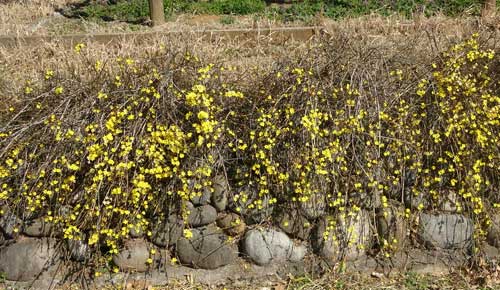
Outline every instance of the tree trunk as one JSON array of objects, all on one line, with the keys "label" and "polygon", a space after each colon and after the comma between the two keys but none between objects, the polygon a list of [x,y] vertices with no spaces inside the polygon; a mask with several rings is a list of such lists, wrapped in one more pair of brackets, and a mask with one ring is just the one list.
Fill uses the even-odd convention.
[{"label": "tree trunk", "polygon": [[152,23],[153,26],[160,25],[164,23],[165,19],[164,11],[163,0],[149,0],[150,16]]}]

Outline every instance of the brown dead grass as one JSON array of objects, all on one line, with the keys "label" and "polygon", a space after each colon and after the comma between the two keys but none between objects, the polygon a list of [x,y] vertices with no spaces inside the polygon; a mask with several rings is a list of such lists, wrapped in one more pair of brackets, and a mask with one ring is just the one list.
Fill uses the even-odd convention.
[{"label": "brown dead grass", "polygon": [[[206,285],[192,282],[188,279],[181,281],[169,281],[169,285],[153,285],[146,280],[129,281],[123,286],[109,286],[103,289],[112,290],[137,290],[142,289],[153,290],[199,290],[204,289],[245,290],[249,289],[264,290],[343,290],[351,289],[362,290],[380,289],[391,290],[428,290],[479,289],[489,290],[500,289],[500,280],[489,277],[477,277],[469,275],[466,273],[458,271],[450,274],[439,276],[424,274],[418,274],[410,272],[396,275],[388,277],[365,274],[331,272],[320,278],[312,278],[307,276],[295,277],[290,275],[287,279],[283,280],[279,279],[254,281],[230,283],[223,285]],[[75,285],[69,285],[58,288],[60,290],[81,289]]]},{"label": "brown dead grass", "polygon": [[[15,100],[15,94],[23,87],[26,80],[36,80],[42,77],[45,70],[81,72],[84,76],[88,68],[98,60],[108,62],[119,56],[145,60],[152,58],[161,46],[179,53],[189,51],[197,55],[206,62],[223,63],[241,68],[242,74],[249,69],[265,71],[271,68],[282,60],[292,59],[296,56],[304,55],[310,47],[319,44],[318,39],[331,43],[345,39],[349,40],[349,49],[352,53],[376,51],[381,63],[388,59],[400,59],[402,65],[415,67],[433,57],[446,48],[470,36],[474,32],[482,32],[490,37],[490,41],[499,42],[499,32],[473,18],[467,19],[454,19],[443,17],[417,20],[410,22],[395,18],[384,18],[372,16],[355,19],[348,19],[338,22],[320,22],[326,27],[325,32],[309,43],[286,43],[277,45],[264,38],[256,40],[242,41],[232,41],[220,38],[209,42],[202,40],[199,33],[187,32],[177,36],[167,36],[152,38],[139,43],[128,41],[113,45],[106,45],[88,42],[85,51],[85,61],[75,61],[76,55],[72,49],[61,43],[41,43],[35,47],[22,46],[15,49],[0,49],[0,98],[7,102]],[[344,51],[332,51],[332,56],[341,56]],[[54,0],[62,3],[68,0]],[[46,5],[39,9],[48,9]],[[40,0],[32,3],[44,2]]]},{"label": "brown dead grass", "polygon": [[[318,23],[325,27],[324,34],[319,37],[333,41],[346,37],[361,47],[382,50],[388,55],[397,54],[405,44],[411,46],[415,56],[404,56],[413,59],[419,56],[433,56],[440,50],[469,36],[473,33],[482,31],[491,35],[493,40],[498,40],[498,32],[483,24],[477,19],[455,19],[443,17],[437,17],[412,21],[403,21],[400,17],[384,18],[376,16],[348,19],[338,22],[323,20]],[[202,40],[199,33],[193,32],[187,32],[179,36],[167,36],[152,38],[139,44],[134,42],[122,42],[117,45],[106,45],[94,43],[87,43],[88,61],[107,61],[118,56],[129,56],[140,59],[149,57],[161,45],[179,51],[190,51],[197,54],[208,62],[212,60],[231,64],[247,68],[258,67],[263,69],[273,65],[273,60],[282,57],[291,57],[295,54],[300,54],[304,51],[313,43],[284,43],[284,45],[277,45],[264,38],[256,40],[240,41],[230,41],[222,38],[207,42]],[[49,68],[55,70],[68,66],[72,69],[79,70],[85,70],[71,61],[75,56],[73,50],[61,43],[41,43],[35,47],[22,46],[15,49],[0,49],[0,75],[3,79],[3,88],[0,80],[0,92],[6,92],[6,82],[12,89],[28,79],[36,79],[40,71]],[[50,5],[40,3],[48,1],[38,0],[32,0],[32,4],[40,4],[40,11],[46,11]],[[60,4],[65,3],[71,0],[52,0]],[[185,18],[180,22],[190,22],[189,18]]]},{"label": "brown dead grass", "polygon": [[72,47],[60,42],[41,43],[35,47],[31,46],[22,46],[15,49],[0,48],[0,102],[6,104],[16,100],[16,92],[20,92],[28,79],[34,82],[43,79],[46,69],[62,72],[76,72],[81,75],[86,75],[89,67],[93,66],[98,60],[104,63],[111,63],[118,57],[129,57],[139,61],[147,62],[155,59],[161,50],[167,49],[180,56],[187,52],[194,53],[206,63],[221,63],[245,69],[239,74],[235,74],[235,78],[244,73],[246,69],[269,70],[277,58],[286,54],[290,55],[299,53],[308,47],[306,43],[290,43],[286,46],[274,45],[264,38],[257,42],[249,41],[240,42],[223,39],[216,39],[209,42],[202,39],[200,34],[195,32],[174,36],[153,37],[147,40],[141,39],[140,43],[129,41],[111,45],[95,43],[87,43],[81,54],[77,55]]},{"label": "brown dead grass", "polygon": [[0,35],[21,35],[19,36],[30,35],[36,33],[40,27],[46,25],[49,19],[54,18],[54,13],[58,7],[61,7],[67,5],[76,1],[77,0],[26,0],[24,1],[13,1],[6,4],[0,4]]}]

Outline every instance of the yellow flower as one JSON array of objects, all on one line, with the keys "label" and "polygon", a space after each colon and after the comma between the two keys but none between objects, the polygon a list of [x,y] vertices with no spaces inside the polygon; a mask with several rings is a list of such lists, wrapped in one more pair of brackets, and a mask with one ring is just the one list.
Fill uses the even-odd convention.
[{"label": "yellow flower", "polygon": [[97,60],[94,67],[95,67],[95,70],[99,72],[102,68],[102,62],[98,60]]},{"label": "yellow flower", "polygon": [[183,233],[185,238],[187,239],[191,239],[193,236],[193,235],[192,231],[188,229],[184,229]]},{"label": "yellow flower", "polygon": [[45,75],[45,79],[47,79],[47,80],[51,78],[54,74],[54,73],[53,71],[49,69],[49,70],[46,71]]},{"label": "yellow flower", "polygon": [[204,111],[200,111],[197,116],[199,120],[207,119],[209,118],[209,114],[208,113]]},{"label": "yellow flower", "polygon": [[75,45],[74,50],[77,54],[79,54],[81,50],[81,49],[85,48],[85,44],[83,43],[79,43]]},{"label": "yellow flower", "polygon": [[88,245],[93,245],[97,243],[99,239],[99,235],[96,233],[94,233],[89,239],[88,241]]},{"label": "yellow flower", "polygon": [[63,93],[63,87],[59,86],[55,88],[54,93],[57,95],[59,95]]}]

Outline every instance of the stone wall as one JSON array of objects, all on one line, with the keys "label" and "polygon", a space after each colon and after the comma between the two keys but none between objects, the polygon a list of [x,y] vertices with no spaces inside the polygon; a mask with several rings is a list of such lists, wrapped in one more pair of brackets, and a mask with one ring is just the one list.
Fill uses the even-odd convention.
[{"label": "stone wall", "polygon": [[[112,261],[117,273],[150,273],[154,271],[164,271],[169,267],[184,267],[214,271],[223,268],[233,267],[244,262],[260,267],[269,267],[286,263],[300,263],[307,257],[318,257],[332,265],[342,261],[353,264],[368,257],[377,258],[387,262],[384,258],[395,257],[402,252],[419,248],[431,251],[459,253],[466,259],[474,255],[474,223],[470,217],[450,207],[437,212],[419,212],[409,217],[404,204],[391,200],[385,208],[373,209],[368,206],[342,214],[331,214],[327,212],[324,199],[318,197],[298,207],[285,208],[274,205],[264,205],[261,210],[243,212],[241,201],[234,198],[222,177],[218,177],[214,192],[207,191],[187,204],[190,213],[186,224],[179,215],[171,214],[164,220],[154,221],[150,236],[140,230],[130,230],[129,239],[124,241],[121,251],[113,256]],[[41,276],[54,275],[61,266],[69,264],[84,266],[92,252],[85,241],[65,241],[50,224],[40,219],[24,220],[6,210],[0,220],[0,271],[7,281],[30,282]],[[499,219],[495,217],[486,238],[491,247],[499,247],[500,234]]]}]

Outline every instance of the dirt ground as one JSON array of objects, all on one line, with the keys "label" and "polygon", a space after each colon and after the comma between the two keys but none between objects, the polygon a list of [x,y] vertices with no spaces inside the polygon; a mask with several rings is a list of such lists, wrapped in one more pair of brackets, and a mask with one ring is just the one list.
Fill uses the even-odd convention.
[{"label": "dirt ground", "polygon": [[[250,264],[242,260],[240,264],[232,265],[209,271],[179,266],[167,266],[163,271],[153,271],[149,273],[128,273],[112,274],[106,273],[99,278],[84,286],[82,282],[83,277],[63,282],[48,276],[36,281],[32,284],[24,283],[0,283],[0,289],[11,287],[26,287],[30,285],[35,289],[56,289],[60,290],[77,289],[131,289],[165,290],[210,289],[241,290],[246,289],[269,290],[307,290],[352,289],[421,290],[476,289],[481,290],[500,289],[500,267],[497,262],[486,259],[480,259],[478,263],[485,263],[480,271],[473,271],[468,264],[450,257],[445,254],[415,250],[411,253],[402,254],[393,259],[394,264],[388,272],[376,266],[377,262],[370,258],[361,259],[355,262],[348,262],[344,268],[341,264],[328,265],[320,259],[311,256],[299,263],[285,263],[262,267]],[[408,257],[414,263],[412,267],[408,264]],[[442,257],[438,262],[434,259],[438,256]]]}]

